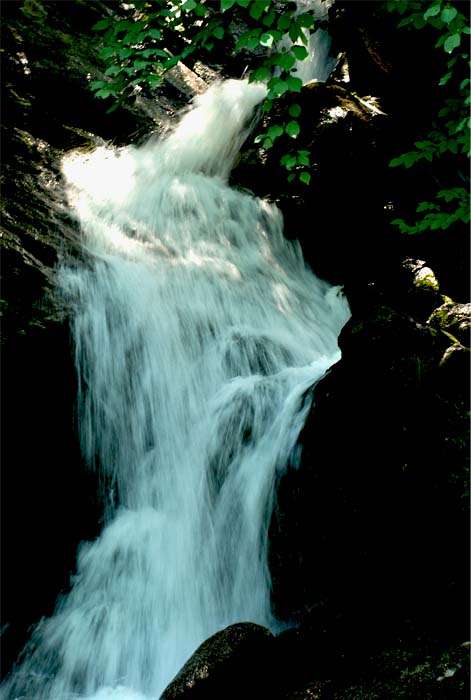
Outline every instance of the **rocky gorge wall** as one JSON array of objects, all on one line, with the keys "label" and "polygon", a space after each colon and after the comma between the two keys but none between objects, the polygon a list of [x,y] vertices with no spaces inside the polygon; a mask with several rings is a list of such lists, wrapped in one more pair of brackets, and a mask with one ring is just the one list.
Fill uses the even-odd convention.
[{"label": "rocky gorge wall", "polygon": [[[288,191],[284,180],[270,177],[277,154],[247,146],[232,177],[234,183],[277,202],[284,213],[287,236],[300,239],[307,260],[317,274],[344,287],[354,315],[341,336],[342,359],[315,390],[313,408],[300,440],[303,450],[301,467],[283,477],[271,530],[271,562],[274,608],[282,619],[296,623],[267,658],[282,657],[288,670],[279,697],[332,697],[332,678],[337,698],[369,667],[366,685],[384,673],[376,655],[386,649],[397,676],[419,658],[430,667],[415,677],[405,697],[419,697],[415,682],[424,682],[433,697],[459,697],[465,686],[465,664],[445,681],[436,681],[441,656],[468,639],[468,568],[467,485],[469,393],[469,232],[459,225],[445,232],[405,237],[390,227],[391,211],[399,200],[415,202],[423,181],[391,170],[387,164],[428,117],[436,97],[432,47],[394,44],[394,19],[388,25],[369,3],[337,1],[331,20],[335,43],[350,71],[350,83],[344,83],[339,69],[328,82],[303,88],[303,142],[314,154],[312,185]],[[58,592],[67,590],[79,541],[95,537],[100,527],[94,475],[84,472],[75,431],[75,377],[65,311],[53,296],[53,268],[65,235],[72,246],[77,233],[65,210],[58,166],[61,154],[72,148],[90,148],[103,142],[128,143],[159,131],[188,100],[192,90],[182,81],[167,82],[157,95],[112,113],[87,90],[87,75],[99,73],[90,27],[108,10],[106,2],[67,2],[3,3],[2,221],[2,416],[2,674],[7,672],[27,638],[28,626],[52,611]],[[234,61],[221,71],[239,78],[243,68]],[[318,690],[302,690],[319,682]]]}]

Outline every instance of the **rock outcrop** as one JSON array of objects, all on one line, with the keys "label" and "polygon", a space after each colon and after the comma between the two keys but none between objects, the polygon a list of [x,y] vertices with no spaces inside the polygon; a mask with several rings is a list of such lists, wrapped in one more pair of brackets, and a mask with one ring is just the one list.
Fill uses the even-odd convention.
[{"label": "rock outcrop", "polygon": [[276,676],[271,665],[271,650],[274,637],[267,628],[251,623],[238,623],[221,630],[202,643],[161,695],[161,700],[218,700],[222,698],[234,699],[239,698],[273,697]]}]

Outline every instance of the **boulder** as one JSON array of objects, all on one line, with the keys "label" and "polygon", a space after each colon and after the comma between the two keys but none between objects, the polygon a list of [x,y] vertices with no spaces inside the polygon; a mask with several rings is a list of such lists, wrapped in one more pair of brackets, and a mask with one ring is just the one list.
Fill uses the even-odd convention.
[{"label": "boulder", "polygon": [[428,324],[433,328],[440,330],[447,334],[450,339],[462,344],[469,349],[470,341],[470,330],[471,304],[456,303],[450,300],[448,300],[433,311],[428,320]]},{"label": "boulder", "polygon": [[274,680],[276,674],[270,666],[270,654],[274,638],[269,629],[253,623],[245,622],[231,625],[218,632],[202,643],[163,692],[160,700],[215,700],[237,698],[273,697],[272,693]]}]

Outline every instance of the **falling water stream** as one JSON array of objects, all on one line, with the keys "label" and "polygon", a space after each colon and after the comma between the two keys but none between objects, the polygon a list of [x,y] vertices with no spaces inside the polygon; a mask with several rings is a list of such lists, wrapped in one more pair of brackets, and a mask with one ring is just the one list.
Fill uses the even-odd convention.
[{"label": "falling water stream", "polygon": [[[79,698],[156,698],[199,644],[216,631],[237,621],[251,621],[277,629],[270,605],[270,576],[268,568],[268,531],[277,482],[290,463],[296,467],[299,458],[297,440],[311,404],[311,388],[340,357],[336,338],[349,316],[349,307],[340,290],[316,278],[304,261],[299,244],[283,239],[281,214],[275,206],[228,186],[227,178],[256,107],[265,95],[265,86],[229,80],[210,87],[163,140],[120,150],[101,148],[87,155],[73,154],[63,162],[69,199],[83,229],[83,260],[63,262],[56,277],[59,289],[71,306],[76,365],[79,379],[79,416],[81,444],[86,461],[100,472],[106,524],[98,540],[80,546],[71,592],[59,601],[55,614],[38,625],[25,660],[3,686],[3,697],[48,700]],[[313,222],[309,235],[319,235]]]}]

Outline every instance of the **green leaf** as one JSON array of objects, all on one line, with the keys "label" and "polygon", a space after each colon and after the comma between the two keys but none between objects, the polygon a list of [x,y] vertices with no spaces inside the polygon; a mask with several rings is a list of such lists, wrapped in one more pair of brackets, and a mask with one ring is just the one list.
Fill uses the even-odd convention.
[{"label": "green leaf", "polygon": [[110,76],[115,76],[119,74],[119,73],[123,71],[123,67],[119,65],[113,64],[106,69],[105,74],[105,75]]},{"label": "green leaf", "polygon": [[467,191],[463,188],[450,188],[452,189],[440,190],[437,194],[437,198],[443,198],[447,203],[455,199],[463,199],[467,197]]},{"label": "green leaf", "polygon": [[259,40],[260,45],[267,47],[271,47],[273,43],[273,37],[272,35],[267,33],[262,33]]},{"label": "green leaf", "polygon": [[156,40],[160,40],[161,38],[161,34],[160,30],[156,29],[151,29],[148,31],[148,35],[152,38]]},{"label": "green leaf", "polygon": [[308,53],[307,49],[303,46],[298,45],[294,45],[291,47],[291,51],[294,55],[296,59],[301,61],[308,57]]},{"label": "green leaf", "polygon": [[398,225],[402,233],[406,232],[409,232],[410,227],[409,227],[403,219],[395,219],[391,221],[391,224]]},{"label": "green leaf", "polygon": [[390,167],[394,168],[404,164],[403,157],[401,156],[395,158],[390,161],[389,166]]},{"label": "green leaf", "polygon": [[285,130],[288,135],[293,138],[295,138],[299,135],[300,131],[300,127],[298,122],[296,120],[292,120],[286,125]]},{"label": "green leaf", "polygon": [[266,33],[270,34],[275,42],[279,41],[282,39],[283,35],[279,30],[275,29],[271,29]]},{"label": "green leaf", "polygon": [[253,50],[259,47],[259,40],[258,36],[253,36],[248,40],[247,45],[248,49]]},{"label": "green leaf", "polygon": [[126,19],[125,19],[117,21],[114,26],[115,30],[119,33],[124,31],[128,31],[133,30],[137,32],[138,28],[135,23],[130,20]]},{"label": "green leaf", "polygon": [[163,78],[159,75],[155,73],[146,76],[146,80],[150,87],[153,88],[160,84],[162,82]]},{"label": "green leaf", "polygon": [[275,89],[275,93],[279,96],[283,95],[285,93],[289,90],[289,87],[286,81],[280,80],[276,86]]},{"label": "green leaf", "polygon": [[126,58],[132,55],[134,52],[132,49],[128,48],[122,48],[118,53],[118,54],[121,59]]},{"label": "green leaf", "polygon": [[414,22],[414,18],[413,16],[409,16],[404,18],[398,23],[397,27],[400,28]]},{"label": "green leaf", "polygon": [[433,204],[429,202],[424,201],[419,204],[416,209],[416,212],[419,213],[426,211],[435,210],[437,207]]},{"label": "green leaf", "polygon": [[427,11],[424,14],[424,19],[428,20],[431,17],[437,16],[440,12],[441,8],[441,1],[429,7]]},{"label": "green leaf", "polygon": [[268,149],[272,147],[273,143],[271,139],[270,138],[266,138],[263,143],[263,147],[266,149]]},{"label": "green leaf", "polygon": [[252,0],[237,0],[237,4],[241,7],[246,8],[248,7],[251,1]]},{"label": "green leaf", "polygon": [[429,24],[436,29],[441,30],[445,28],[445,26],[441,19],[438,17],[433,17],[429,18],[428,23]]},{"label": "green leaf", "polygon": [[454,131],[455,134],[463,130],[468,126],[469,129],[469,121],[470,121],[468,117],[466,117],[460,121],[455,128]]},{"label": "green leaf", "polygon": [[229,9],[235,4],[235,0],[221,0],[221,11],[224,12]]},{"label": "green leaf", "polygon": [[289,170],[293,168],[296,165],[297,161],[296,157],[290,154],[286,154],[280,159],[280,164],[285,166],[285,168]]},{"label": "green leaf", "polygon": [[271,90],[276,94],[282,94],[288,90],[288,86],[286,82],[281,78],[276,76],[268,80],[267,87]]},{"label": "green leaf", "polygon": [[454,154],[456,155],[458,153],[458,149],[459,145],[457,141],[448,141],[447,144],[447,150],[448,150]]},{"label": "green leaf", "polygon": [[448,24],[456,17],[457,13],[458,12],[456,8],[451,6],[446,6],[441,13],[441,20],[447,24]]},{"label": "green leaf", "polygon": [[300,92],[303,84],[301,79],[297,78],[293,76],[289,76],[286,80],[289,90],[293,91],[294,92]]},{"label": "green leaf", "polygon": [[121,40],[123,44],[131,44],[131,45],[136,43],[136,34],[133,32],[128,32],[123,38],[122,40]]},{"label": "green leaf", "polygon": [[300,165],[308,166],[310,165],[310,161],[309,152],[305,151],[298,151],[298,155],[297,160]]},{"label": "green leaf", "polygon": [[446,40],[444,44],[444,50],[448,53],[450,53],[461,44],[461,36],[458,32],[454,34],[450,35]]},{"label": "green leaf", "polygon": [[289,174],[287,179],[290,183],[294,180],[295,176],[295,173],[290,173],[292,174]]},{"label": "green leaf", "polygon": [[113,20],[111,18],[109,19],[105,19],[101,20],[92,26],[92,30],[100,30],[105,29],[113,24]]},{"label": "green leaf", "polygon": [[277,61],[278,65],[279,65],[285,70],[289,72],[294,66],[296,62],[296,59],[290,54],[284,54],[280,56],[280,57]]},{"label": "green leaf", "polygon": [[221,26],[219,26],[215,28],[212,33],[217,39],[222,39],[224,36],[224,28]]},{"label": "green leaf", "polygon": [[406,168],[410,168],[420,157],[419,153],[414,152],[410,152],[406,154],[405,155],[404,164]]},{"label": "green leaf", "polygon": [[268,130],[268,136],[274,141],[275,139],[283,134],[283,128],[279,125],[272,125]]},{"label": "green leaf", "polygon": [[301,108],[299,104],[295,103],[290,106],[289,111],[290,116],[295,117],[299,117],[299,116],[301,112]]},{"label": "green leaf", "polygon": [[263,24],[268,27],[272,26],[276,16],[274,11],[270,11],[262,20]]},{"label": "green leaf", "polygon": [[253,0],[249,12],[250,16],[256,20],[259,20],[265,10],[270,4],[270,0]]},{"label": "green leaf", "polygon": [[101,50],[99,53],[100,58],[106,59],[115,53],[115,47],[110,47],[108,46]]},{"label": "green leaf", "polygon": [[179,56],[175,56],[173,57],[169,57],[165,62],[164,66],[165,70],[169,70],[173,67],[178,64],[179,60]]},{"label": "green leaf", "polygon": [[419,14],[416,14],[414,21],[414,27],[417,29],[422,29],[427,23],[425,19]]},{"label": "green leaf", "polygon": [[445,85],[449,80],[452,76],[452,72],[448,72],[447,74],[442,77],[439,83],[439,85]]},{"label": "green leaf", "polygon": [[133,65],[133,67],[137,70],[142,70],[149,66],[151,64],[147,61],[139,60],[138,58],[138,60],[134,60]]},{"label": "green leaf", "polygon": [[260,143],[268,135],[264,134],[258,134],[254,139],[254,143]]},{"label": "green leaf", "polygon": [[423,151],[424,150],[429,150],[432,146],[433,148],[433,144],[431,141],[427,140],[422,140],[424,141],[420,141],[414,142],[414,146],[418,149]]},{"label": "green leaf", "polygon": [[104,81],[100,80],[95,80],[90,83],[90,88],[95,91],[96,90],[100,89],[106,86],[108,84]]},{"label": "green leaf", "polygon": [[290,27],[292,20],[292,14],[290,13],[284,13],[279,17],[277,21],[277,28],[284,32]]},{"label": "green leaf", "polygon": [[252,73],[250,77],[250,81],[264,81],[269,76],[270,72],[270,70],[265,66],[261,66]]},{"label": "green leaf", "polygon": [[302,27],[306,28],[311,29],[314,27],[314,18],[312,14],[308,13],[304,13],[296,16],[296,21],[299,26]]},{"label": "green leaf", "polygon": [[401,15],[405,13],[408,8],[408,0],[397,0],[396,5],[397,10]]},{"label": "green leaf", "polygon": [[304,171],[300,173],[299,176],[300,181],[307,185],[309,185],[311,180],[311,176],[309,172],[305,171]]},{"label": "green leaf", "polygon": [[114,91],[110,88],[102,88],[95,93],[95,96],[99,98],[104,99],[110,96]]},{"label": "green leaf", "polygon": [[141,52],[141,53],[144,58],[148,58],[152,56],[157,56],[165,58],[168,58],[168,54],[164,51],[160,49],[154,48],[149,48]]},{"label": "green leaf", "polygon": [[292,42],[296,42],[299,38],[305,37],[302,31],[294,22],[289,29],[288,35]]},{"label": "green leaf", "polygon": [[256,29],[247,31],[241,34],[236,44],[236,51],[237,51],[246,46],[250,49],[254,49],[258,47],[259,43],[259,39],[258,38],[261,33],[261,27]]}]

